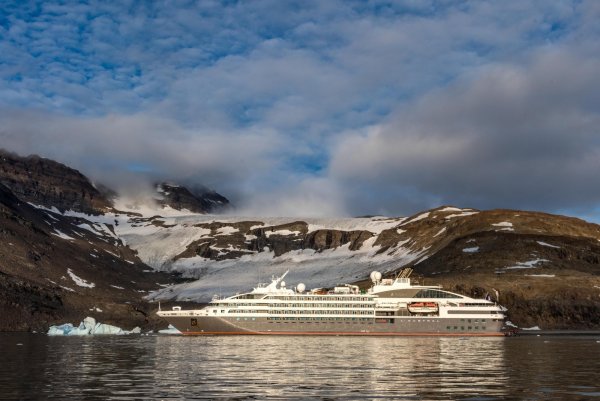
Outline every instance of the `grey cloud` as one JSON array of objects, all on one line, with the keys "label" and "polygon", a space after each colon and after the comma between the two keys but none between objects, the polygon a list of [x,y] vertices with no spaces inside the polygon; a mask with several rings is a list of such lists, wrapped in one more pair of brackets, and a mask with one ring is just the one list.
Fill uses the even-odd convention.
[{"label": "grey cloud", "polygon": [[[274,133],[246,131],[242,133],[188,131],[172,121],[145,115],[123,116],[112,115],[98,118],[81,118],[59,117],[37,112],[26,112],[2,109],[0,113],[0,118],[4,123],[0,133],[0,142],[2,146],[22,154],[34,153],[66,163],[102,182],[115,186],[119,189],[131,181],[129,176],[136,170],[136,166],[143,166],[149,170],[138,178],[148,180],[171,179],[187,182],[201,183],[228,194],[233,187],[240,186],[240,180],[255,181],[258,176],[267,174],[274,164],[272,155],[281,143]],[[125,183],[120,179],[126,175]]]},{"label": "grey cloud", "polygon": [[[502,207],[560,210],[584,206],[589,210],[600,202],[600,187],[594,184],[600,168],[600,111],[597,106],[600,92],[600,58],[574,53],[565,48],[551,49],[537,53],[528,65],[519,66],[504,64],[485,66],[474,76],[423,97],[418,103],[400,110],[388,121],[362,132],[349,135],[334,152],[330,175],[333,180],[347,183],[352,182],[360,189],[364,183],[378,182],[374,192],[385,193],[392,191],[406,194],[407,202],[401,196],[385,205],[388,211],[401,211],[412,207],[412,196],[416,191],[421,199],[481,208]],[[364,208],[370,199],[357,202],[356,209]]]}]

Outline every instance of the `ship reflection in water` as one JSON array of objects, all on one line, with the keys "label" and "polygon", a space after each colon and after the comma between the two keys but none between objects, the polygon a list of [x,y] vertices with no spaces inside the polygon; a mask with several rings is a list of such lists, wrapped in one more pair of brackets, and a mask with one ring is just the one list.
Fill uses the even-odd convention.
[{"label": "ship reflection in water", "polygon": [[[198,390],[219,397],[230,397],[237,399],[253,396],[281,399],[289,398],[326,399],[377,398],[453,399],[481,394],[500,399],[506,395],[507,374],[504,362],[504,338],[426,338],[314,337],[282,338],[218,337],[195,339],[182,338],[181,343],[169,341],[165,344],[157,343],[157,356],[172,361],[156,379],[161,382],[194,383]],[[197,350],[203,354],[190,355],[190,346],[196,339],[205,344]],[[191,397],[190,389],[181,388],[180,397]],[[189,359],[184,368],[179,361]]]},{"label": "ship reflection in water", "polygon": [[0,392],[9,399],[49,398],[112,399],[307,399],[407,399],[424,400],[579,399],[600,398],[600,386],[596,380],[600,365],[600,339],[593,337],[448,338],[444,337],[306,337],[252,336],[211,337],[154,336],[73,338],[21,335],[0,335],[0,352],[4,360],[0,367]]}]

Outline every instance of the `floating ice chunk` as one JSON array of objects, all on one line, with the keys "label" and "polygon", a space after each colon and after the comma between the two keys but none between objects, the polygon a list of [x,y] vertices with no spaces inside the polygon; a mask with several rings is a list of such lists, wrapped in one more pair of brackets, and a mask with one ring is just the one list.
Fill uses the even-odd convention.
[{"label": "floating ice chunk", "polygon": [[541,330],[539,326],[535,325],[537,326],[535,326],[528,328],[522,328],[522,330],[532,331],[536,331]]},{"label": "floating ice chunk", "polygon": [[76,329],[71,323],[68,323],[57,326],[51,326],[48,331],[47,334],[51,336],[75,336],[98,335],[114,335],[137,334],[141,333],[141,330],[138,326],[130,331],[124,330],[116,326],[99,323],[92,317],[86,317]]},{"label": "floating ice chunk", "polygon": [[48,331],[47,334],[51,336],[64,335],[68,335],[68,333],[74,329],[73,325],[69,323],[65,324],[64,324],[56,326],[51,326]]},{"label": "floating ice chunk", "polygon": [[99,335],[119,335],[124,334],[124,331],[119,327],[107,324],[105,324],[97,323],[90,334]]}]

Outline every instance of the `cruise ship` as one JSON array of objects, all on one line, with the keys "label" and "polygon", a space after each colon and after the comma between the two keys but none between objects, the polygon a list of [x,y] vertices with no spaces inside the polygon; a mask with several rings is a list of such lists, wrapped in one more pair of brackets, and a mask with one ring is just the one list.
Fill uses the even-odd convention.
[{"label": "cruise ship", "polygon": [[304,284],[300,283],[294,288],[287,288],[283,279],[287,273],[273,279],[270,284],[259,285],[251,291],[221,299],[217,296],[203,309],[183,310],[178,305],[167,311],[159,310],[158,315],[168,321],[184,335],[235,335],[242,334],[271,335],[339,335],[404,336],[434,335],[449,336],[502,336],[506,309],[488,299],[477,299],[442,290],[441,286],[412,285],[409,276],[412,270],[406,268],[395,279],[383,279],[380,272],[371,272],[372,287],[362,292],[357,285],[342,285],[327,291],[320,289],[306,291]]}]

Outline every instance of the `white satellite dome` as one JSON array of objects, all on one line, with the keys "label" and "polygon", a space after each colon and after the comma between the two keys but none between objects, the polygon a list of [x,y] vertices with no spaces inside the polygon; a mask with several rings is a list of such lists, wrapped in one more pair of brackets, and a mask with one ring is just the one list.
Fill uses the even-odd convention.
[{"label": "white satellite dome", "polygon": [[372,273],[371,271],[370,277],[373,282],[377,282],[377,281],[381,280],[382,275],[381,273],[377,271],[373,271]]},{"label": "white satellite dome", "polygon": [[303,293],[305,290],[306,289],[305,284],[301,283],[299,283],[296,288],[297,292],[299,293]]},{"label": "white satellite dome", "polygon": [[285,288],[286,286],[286,285],[285,281],[281,281],[280,286],[281,288]]}]

